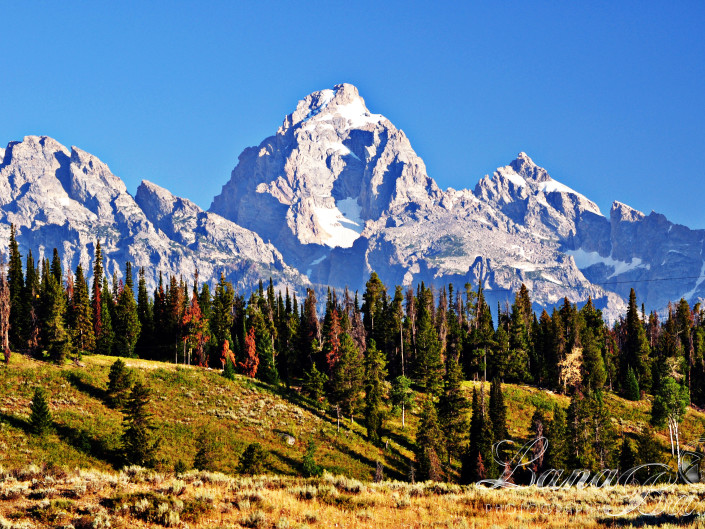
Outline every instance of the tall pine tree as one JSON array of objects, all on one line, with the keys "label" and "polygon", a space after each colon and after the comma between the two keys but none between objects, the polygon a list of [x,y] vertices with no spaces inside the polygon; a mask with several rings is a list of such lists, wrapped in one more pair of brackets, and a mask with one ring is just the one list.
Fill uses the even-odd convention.
[{"label": "tall pine tree", "polygon": [[386,363],[382,352],[377,349],[375,340],[370,340],[364,358],[365,380],[365,423],[370,441],[374,443],[379,443],[381,437],[384,415],[382,404],[385,397],[384,390],[384,382],[386,375]]},{"label": "tall pine tree", "polygon": [[443,381],[443,391],[438,404],[439,420],[444,433],[449,465],[453,458],[459,458],[465,445],[466,434],[468,423],[467,414],[469,403],[462,390],[462,371],[456,357],[449,355],[446,360],[446,371]]}]

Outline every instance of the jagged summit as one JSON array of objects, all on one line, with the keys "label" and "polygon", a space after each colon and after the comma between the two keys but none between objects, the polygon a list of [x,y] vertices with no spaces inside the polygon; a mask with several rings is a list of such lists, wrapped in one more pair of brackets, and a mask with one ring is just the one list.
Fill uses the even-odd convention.
[{"label": "jagged summit", "polygon": [[[549,231],[556,231],[562,237],[575,230],[574,221],[585,212],[603,216],[598,206],[583,195],[551,177],[545,168],[538,166],[525,152],[520,152],[515,160],[508,165],[498,168],[491,177],[487,175],[479,181],[473,192],[478,199],[492,203],[515,221],[528,224],[539,222],[545,224],[540,218],[556,220],[547,224],[554,225]],[[562,219],[569,220],[567,225]]]},{"label": "jagged summit", "polygon": [[281,249],[286,260],[304,268],[324,256],[329,248],[351,248],[364,233],[368,224],[394,212],[426,209],[441,199],[443,193],[426,173],[425,165],[413,150],[407,137],[390,122],[380,115],[370,113],[357,89],[351,84],[341,84],[329,89],[315,92],[300,100],[295,111],[286,117],[275,135],[266,139],[257,147],[245,149],[229,181],[212,203],[210,210],[258,233]]},{"label": "jagged summit", "polygon": [[284,133],[291,128],[300,125],[309,129],[315,127],[314,122],[326,122],[331,126],[338,128],[359,128],[372,127],[386,119],[379,114],[373,114],[368,110],[364,100],[359,94],[358,90],[353,84],[344,83],[335,85],[333,89],[326,89],[314,92],[298,102],[296,110],[285,118],[279,132]]},{"label": "jagged summit", "polygon": [[610,217],[622,221],[633,222],[642,220],[645,216],[645,214],[619,201],[614,201],[611,208]]}]

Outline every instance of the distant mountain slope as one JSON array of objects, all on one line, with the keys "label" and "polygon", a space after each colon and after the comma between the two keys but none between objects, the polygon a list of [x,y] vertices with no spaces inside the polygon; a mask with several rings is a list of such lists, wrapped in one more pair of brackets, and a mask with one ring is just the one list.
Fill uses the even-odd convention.
[{"label": "distant mountain slope", "polygon": [[[255,234],[213,214],[203,212],[190,202],[174,197],[164,190],[146,182],[140,188],[139,203],[128,193],[122,180],[111,173],[107,165],[94,156],[74,147],[68,149],[51,138],[29,136],[20,142],[11,142],[4,151],[0,171],[0,247],[7,247],[10,223],[15,224],[22,253],[33,250],[36,259],[49,255],[54,247],[60,250],[64,267],[74,269],[79,262],[90,271],[96,239],[100,241],[104,252],[107,272],[121,276],[124,263],[129,260],[138,267],[146,267],[149,287],[155,287],[159,271],[167,275],[182,275],[190,281],[198,268],[201,280],[217,279],[221,272],[240,286],[256,284],[260,277],[272,277],[281,282],[301,284],[306,279],[285,265],[278,251]],[[164,211],[171,215],[170,222],[164,222]]]},{"label": "distant mountain slope", "polygon": [[631,286],[648,309],[664,309],[669,301],[685,297],[691,304],[705,298],[705,231],[674,224],[658,213],[646,215],[615,201],[608,219],[590,199],[554,179],[523,152],[511,163],[480,179],[472,190],[439,189],[404,133],[383,116],[369,111],[354,85],[343,84],[305,96],[274,135],[246,150],[208,212],[154,184],[144,181],[133,199],[121,180],[95,157],[76,148],[67,149],[50,138],[30,136],[0,151],[0,245],[6,245],[10,222],[17,224],[23,250],[60,248],[66,265],[89,264],[96,238],[105,243],[109,272],[119,269],[127,259],[147,268],[152,286],[159,271],[192,278],[197,267],[202,280],[216,280],[221,271],[243,288],[271,275],[276,283],[299,287],[329,285],[361,289],[373,269],[389,287],[398,284],[483,284],[490,302],[505,302],[525,282],[537,307],[559,304],[565,296],[577,303],[591,297],[610,319],[622,313]]}]

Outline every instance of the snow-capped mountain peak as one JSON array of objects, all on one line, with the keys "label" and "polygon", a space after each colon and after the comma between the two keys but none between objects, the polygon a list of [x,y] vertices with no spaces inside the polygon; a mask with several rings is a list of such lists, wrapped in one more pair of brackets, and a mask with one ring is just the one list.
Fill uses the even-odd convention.
[{"label": "snow-capped mountain peak", "polygon": [[333,89],[326,89],[314,92],[299,102],[295,111],[286,117],[278,133],[286,133],[286,131],[299,125],[306,130],[312,130],[320,125],[341,129],[373,127],[386,119],[380,114],[372,114],[367,107],[357,88],[353,84],[344,83],[336,85]]},{"label": "snow-capped mountain peak", "polygon": [[350,248],[361,235],[368,221],[375,221],[392,212],[429,207],[441,199],[442,193],[433,180],[427,176],[424,163],[413,150],[407,137],[383,116],[369,112],[355,85],[339,84],[333,88],[314,92],[300,101],[293,113],[287,116],[275,135],[264,140],[258,147],[244,150],[228,184],[212,203],[211,210],[243,226],[257,231],[266,240],[271,240],[282,252],[287,261],[305,267],[325,254],[329,248]]}]

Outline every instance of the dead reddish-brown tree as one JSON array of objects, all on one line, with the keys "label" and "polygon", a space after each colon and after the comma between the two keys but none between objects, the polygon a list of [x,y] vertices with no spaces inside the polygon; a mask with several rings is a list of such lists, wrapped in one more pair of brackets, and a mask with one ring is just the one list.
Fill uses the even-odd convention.
[{"label": "dead reddish-brown tree", "polygon": [[182,327],[184,331],[183,339],[191,350],[195,351],[195,356],[196,364],[202,367],[208,366],[208,359],[205,350],[205,345],[209,339],[207,321],[203,316],[196,294],[194,291],[191,302],[184,312],[182,320]]},{"label": "dead reddish-brown tree", "polygon": [[245,339],[244,362],[240,362],[239,365],[244,375],[254,378],[258,370],[259,360],[256,349],[255,332],[254,327],[251,326]]},{"label": "dead reddish-brown tree", "polygon": [[340,337],[341,331],[340,318],[337,310],[333,309],[331,316],[331,320],[329,330],[326,337],[325,352],[325,356],[328,374],[330,376],[332,375],[334,368],[338,361],[340,356]]},{"label": "dead reddish-brown tree", "polygon": [[230,349],[229,340],[225,339],[223,343],[221,350],[221,359],[222,367],[225,368],[226,362],[229,357],[233,366],[237,365],[236,359],[234,354],[232,350]]}]

